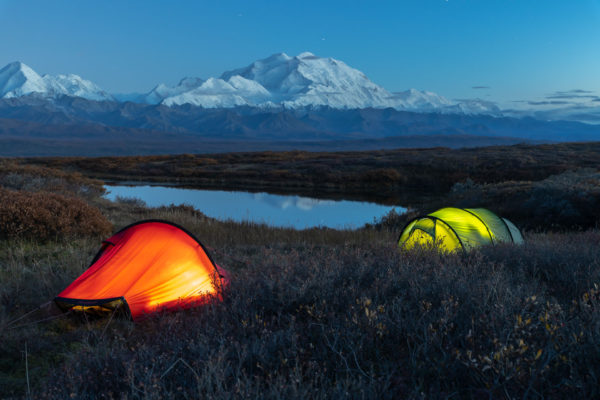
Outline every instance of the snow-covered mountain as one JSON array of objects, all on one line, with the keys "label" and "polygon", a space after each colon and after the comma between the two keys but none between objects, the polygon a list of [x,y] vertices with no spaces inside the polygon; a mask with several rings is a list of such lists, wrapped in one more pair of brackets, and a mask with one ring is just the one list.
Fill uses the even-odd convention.
[{"label": "snow-covered mountain", "polygon": [[388,91],[372,82],[361,72],[348,66],[343,62],[330,58],[321,58],[307,52],[292,58],[284,53],[273,55],[265,59],[256,61],[247,67],[226,72],[220,78],[229,79],[237,75],[258,82],[270,92],[272,102],[290,108],[294,108],[310,106],[327,106],[335,108],[377,108],[392,107],[396,108],[398,104]]},{"label": "snow-covered mountain", "polygon": [[224,72],[221,76],[205,79],[190,77],[182,79],[174,86],[159,84],[145,94],[109,94],[93,83],[74,74],[41,76],[28,66],[20,62],[10,63],[0,70],[0,98],[15,98],[32,95],[53,101],[62,96],[80,97],[97,101],[128,102],[173,107],[187,104],[207,108],[256,107],[262,109],[286,109],[291,110],[324,107],[343,110],[372,108],[376,109],[391,108],[401,111],[454,114],[530,117],[546,120],[570,120],[600,124],[600,96],[574,94],[578,102],[550,101],[524,102],[518,107],[508,106],[501,109],[495,102],[479,99],[452,100],[432,92],[413,89],[400,92],[391,92],[373,82],[363,73],[336,59],[319,57],[308,51],[295,56],[281,53],[256,61],[245,67]]},{"label": "snow-covered mountain", "polygon": [[489,102],[461,102],[451,101],[435,93],[413,89],[397,93],[392,93],[369,80],[365,74],[336,59],[318,57],[311,53],[305,52],[293,57],[280,53],[254,62],[246,67],[224,72],[219,79],[211,78],[206,81],[197,78],[181,81],[177,86],[171,87],[161,84],[145,95],[139,98],[140,102],[170,106],[190,104],[207,108],[217,108],[243,106],[268,107],[280,107],[291,109],[323,106],[340,109],[391,108],[399,110],[422,112],[465,113],[473,114],[478,113],[497,114],[499,110]]},{"label": "snow-covered mountain", "polygon": [[392,93],[369,80],[365,74],[336,59],[318,57],[311,53],[305,52],[293,57],[280,53],[254,62],[246,67],[225,72],[218,78],[201,79],[196,77],[184,78],[176,85],[171,87],[161,83],[145,94],[109,94],[90,81],[73,74],[52,76],[48,75],[41,76],[28,66],[20,62],[10,63],[0,70],[0,98],[14,98],[33,94],[49,99],[64,95],[99,101],[129,101],[146,104],[161,104],[169,107],[188,104],[205,108],[231,108],[239,106],[292,109],[323,106],[339,109],[388,108],[406,111],[479,114],[499,114],[499,110],[492,103],[473,100],[466,102],[451,101],[435,93],[412,89],[402,92]]},{"label": "snow-covered mountain", "polygon": [[183,79],[174,87],[169,87],[162,83],[156,86],[148,93],[141,96],[138,100],[138,102],[150,104],[159,104],[165,99],[171,97],[187,92],[196,88],[205,82],[200,78],[188,77]]},{"label": "snow-covered mountain", "polygon": [[0,98],[11,98],[34,94],[44,97],[52,98],[63,95],[85,98],[91,100],[106,101],[110,101],[114,100],[112,96],[104,91],[92,82],[81,78],[80,76],[72,74],[55,76],[49,75],[41,76],[28,66],[20,62],[14,62],[7,65],[0,70]]},{"label": "snow-covered mountain", "polygon": [[0,70],[0,97],[5,98],[20,97],[32,93],[41,93],[47,90],[45,81],[40,76],[28,66],[19,62],[14,62],[7,65]]},{"label": "snow-covered mountain", "polygon": [[406,91],[393,93],[393,97],[404,109],[413,110],[432,111],[440,109],[445,109],[455,104],[444,97],[432,92],[425,91],[421,91],[414,89],[410,89]]},{"label": "snow-covered mountain", "polygon": [[215,78],[211,78],[192,89],[173,96],[167,97],[161,103],[168,106],[190,104],[207,108],[229,108],[239,106],[253,106],[262,104],[270,98],[270,93],[256,81],[246,79],[240,76],[236,75],[226,80]]}]

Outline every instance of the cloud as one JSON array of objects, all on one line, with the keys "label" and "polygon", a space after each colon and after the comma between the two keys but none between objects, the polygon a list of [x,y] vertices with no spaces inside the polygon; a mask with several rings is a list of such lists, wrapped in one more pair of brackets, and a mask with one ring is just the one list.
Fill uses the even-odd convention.
[{"label": "cloud", "polygon": [[528,101],[527,103],[530,105],[563,105],[574,104],[573,102],[565,101],[561,101],[555,100],[553,101]]},{"label": "cloud", "polygon": [[579,89],[574,89],[569,91],[557,92],[558,93],[567,93],[584,94],[588,94],[595,93],[592,91],[585,90]]},{"label": "cloud", "polygon": [[600,97],[593,95],[576,95],[560,94],[557,94],[553,95],[544,97],[547,99],[596,99]]},{"label": "cloud", "polygon": [[472,89],[490,89],[490,86],[472,86]]},{"label": "cloud", "polygon": [[545,97],[548,99],[596,99],[600,98],[599,96],[594,94],[596,92],[580,89],[572,89],[574,90],[562,91],[557,91]]}]

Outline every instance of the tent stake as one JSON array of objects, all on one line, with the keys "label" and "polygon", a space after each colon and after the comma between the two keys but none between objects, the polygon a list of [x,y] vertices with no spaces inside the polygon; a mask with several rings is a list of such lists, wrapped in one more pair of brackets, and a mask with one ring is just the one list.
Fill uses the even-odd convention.
[{"label": "tent stake", "polygon": [[28,363],[28,359],[27,342],[25,342],[25,360],[26,374],[27,394],[27,399],[31,399],[31,395],[29,378]]}]

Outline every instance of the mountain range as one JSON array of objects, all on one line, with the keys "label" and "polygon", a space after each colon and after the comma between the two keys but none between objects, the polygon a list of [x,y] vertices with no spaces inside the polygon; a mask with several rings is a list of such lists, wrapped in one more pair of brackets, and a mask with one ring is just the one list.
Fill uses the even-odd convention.
[{"label": "mountain range", "polygon": [[[600,126],[569,120],[569,110],[556,113],[566,120],[552,121],[550,107],[530,113],[521,110],[501,110],[495,103],[478,99],[451,100],[432,92],[411,89],[401,92],[391,92],[369,80],[366,75],[338,60],[318,57],[306,52],[293,57],[280,53],[207,79],[187,76],[174,86],[160,84],[144,94],[110,94],[92,82],[77,75],[40,75],[22,62],[12,62],[0,70],[0,155],[44,155],[44,148],[60,153],[60,148],[71,149],[64,154],[108,154],[111,150],[96,151],[96,144],[107,138],[122,145],[119,154],[152,153],[164,151],[201,151],[206,140],[232,143],[217,148],[230,151],[238,149],[240,142],[263,141],[245,148],[269,149],[269,142],[296,149],[302,142],[310,148],[332,148],[342,141],[347,149],[361,149],[369,139],[383,146],[409,144],[427,148],[435,135],[435,142],[458,146],[526,141],[575,141],[600,139]],[[593,114],[577,108],[576,113],[583,114],[593,121]],[[164,147],[167,141],[181,143],[181,147]],[[397,138],[410,138],[409,142]]]},{"label": "mountain range", "polygon": [[50,99],[62,95],[71,96],[100,101],[128,101],[144,104],[174,106],[188,104],[205,108],[232,108],[242,106],[265,108],[282,107],[288,109],[311,107],[328,107],[340,109],[391,108],[402,111],[485,114],[500,115],[500,109],[492,103],[479,100],[456,102],[434,93],[414,89],[392,93],[369,80],[365,74],[334,58],[321,58],[307,51],[294,57],[281,53],[254,62],[246,67],[225,72],[218,78],[211,77],[205,80],[197,77],[183,78],[174,88],[161,83],[148,92],[140,95],[110,95],[90,81],[73,74],[52,76],[48,75],[41,76],[28,66],[20,62],[13,62],[0,70],[0,98],[13,98],[32,94]]}]

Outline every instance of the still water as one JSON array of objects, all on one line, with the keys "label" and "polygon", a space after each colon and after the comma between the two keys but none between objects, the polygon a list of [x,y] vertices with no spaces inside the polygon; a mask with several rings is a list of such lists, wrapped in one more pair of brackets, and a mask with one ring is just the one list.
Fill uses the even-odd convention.
[{"label": "still water", "polygon": [[186,204],[192,206],[208,216],[221,220],[248,221],[266,224],[279,227],[292,227],[298,229],[314,227],[346,228],[350,229],[360,227],[366,223],[371,223],[385,215],[394,208],[399,213],[405,212],[405,208],[380,205],[370,202],[322,200],[298,196],[277,195],[265,193],[255,193],[189,189],[155,186],[107,186],[107,199],[114,200],[118,197],[140,199],[151,207]]}]

